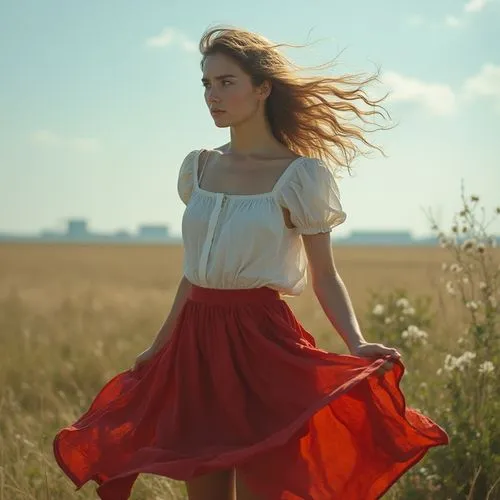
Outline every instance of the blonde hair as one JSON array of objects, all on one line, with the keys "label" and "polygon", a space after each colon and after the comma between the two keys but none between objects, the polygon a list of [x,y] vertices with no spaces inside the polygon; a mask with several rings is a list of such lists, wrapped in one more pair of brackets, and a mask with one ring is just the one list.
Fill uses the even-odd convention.
[{"label": "blonde hair", "polygon": [[[207,56],[217,53],[221,53],[232,58],[251,78],[254,86],[258,86],[268,79],[272,85],[271,93],[266,101],[266,115],[275,138],[289,149],[298,155],[320,158],[328,164],[350,168],[351,163],[359,154],[366,155],[354,141],[360,141],[366,145],[376,149],[386,156],[381,148],[369,142],[365,137],[366,131],[362,127],[349,123],[349,119],[343,117],[343,113],[353,113],[366,124],[371,122],[366,118],[375,115],[384,116],[379,110],[387,111],[379,104],[387,95],[377,100],[368,97],[363,87],[377,79],[378,73],[363,79],[362,74],[341,75],[334,77],[312,76],[300,76],[299,72],[305,69],[288,60],[278,49],[282,47],[298,47],[290,44],[274,44],[261,35],[237,28],[217,26],[204,32],[199,43],[199,49],[202,56],[201,65],[202,69]],[[373,109],[364,110],[355,102],[360,100]],[[330,66],[324,63],[321,68]]]}]

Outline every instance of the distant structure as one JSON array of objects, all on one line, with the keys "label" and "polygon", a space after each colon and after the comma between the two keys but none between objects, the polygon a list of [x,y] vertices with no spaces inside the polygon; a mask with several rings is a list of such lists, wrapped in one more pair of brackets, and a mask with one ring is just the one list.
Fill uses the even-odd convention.
[{"label": "distant structure", "polygon": [[412,245],[416,242],[409,231],[354,231],[346,238],[340,238],[336,241],[348,244],[357,245]]},{"label": "distant structure", "polygon": [[121,229],[113,233],[98,233],[90,230],[86,219],[82,218],[74,218],[66,221],[66,231],[43,230],[37,235],[24,235],[0,234],[0,241],[25,242],[42,242],[65,243],[119,243],[138,244],[161,243],[165,244],[174,243],[179,243],[181,239],[170,235],[168,226],[146,224],[139,226],[138,230],[136,234],[131,234],[125,230]]},{"label": "distant structure", "polygon": [[142,225],[139,227],[138,238],[142,240],[157,241],[163,241],[169,238],[169,232],[167,226],[157,225]]},{"label": "distant structure", "polygon": [[[33,243],[46,242],[50,243],[103,244],[182,244],[182,238],[171,235],[168,226],[155,224],[141,224],[134,235],[122,229],[112,233],[97,233],[90,230],[86,218],[74,218],[66,220],[66,231],[42,230],[39,234],[31,235],[7,234],[0,233],[0,242],[18,242]],[[362,231],[358,230],[345,237],[339,237],[333,234],[333,241],[335,245],[395,246],[436,246],[438,242],[436,237],[432,236],[417,239],[407,230],[387,231]],[[496,236],[497,244],[500,244],[500,236]]]},{"label": "distant structure", "polygon": [[89,234],[87,227],[87,221],[84,219],[72,219],[68,221],[67,230],[67,236],[72,239],[77,239],[86,238]]}]

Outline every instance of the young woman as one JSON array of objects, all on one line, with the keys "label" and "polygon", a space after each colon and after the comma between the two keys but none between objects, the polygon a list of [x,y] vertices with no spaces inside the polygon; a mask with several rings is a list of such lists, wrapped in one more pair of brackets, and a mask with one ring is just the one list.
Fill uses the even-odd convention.
[{"label": "young woman", "polygon": [[[151,473],[185,481],[190,500],[262,499],[367,500],[379,498],[402,474],[421,459],[429,448],[449,442],[445,430],[417,411],[407,407],[399,385],[404,369],[397,349],[366,340],[360,331],[346,288],[336,268],[331,252],[330,231],[347,218],[340,202],[333,166],[346,166],[357,151],[354,140],[366,141],[361,129],[342,121],[342,112],[351,112],[363,119],[376,111],[362,110],[353,103],[357,98],[374,107],[379,101],[370,101],[355,78],[299,77],[278,48],[260,35],[232,28],[215,28],[205,33],[200,43],[205,100],[216,126],[230,128],[230,141],[220,148],[192,150],[180,166],[177,189],[186,209],[183,217],[184,271],[170,314],[150,347],[138,356],[134,368],[116,376],[98,393],[88,411],[75,424],[60,431],[54,439],[54,452],[60,466],[79,488],[90,479],[97,481],[100,499],[126,500],[139,473]],[[317,349],[313,336],[303,328],[282,297],[299,295],[305,287],[308,264],[315,294],[325,313],[350,350],[348,356]],[[353,84],[354,91],[341,88]]]}]

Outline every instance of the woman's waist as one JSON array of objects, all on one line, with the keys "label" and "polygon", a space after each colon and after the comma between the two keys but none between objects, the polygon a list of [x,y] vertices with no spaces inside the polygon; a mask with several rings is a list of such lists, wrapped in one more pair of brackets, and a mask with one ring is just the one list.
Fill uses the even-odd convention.
[{"label": "woman's waist", "polygon": [[250,288],[213,288],[191,283],[191,287],[189,295],[189,299],[193,301],[200,302],[224,304],[243,303],[265,303],[269,301],[281,300],[281,296],[279,291],[266,286]]}]

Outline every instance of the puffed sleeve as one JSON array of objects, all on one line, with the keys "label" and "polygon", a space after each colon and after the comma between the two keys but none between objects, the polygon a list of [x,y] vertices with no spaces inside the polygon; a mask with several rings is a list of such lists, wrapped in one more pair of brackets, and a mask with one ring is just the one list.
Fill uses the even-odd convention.
[{"label": "puffed sleeve", "polygon": [[312,234],[330,232],[332,228],[344,222],[346,218],[346,214],[343,210],[340,199],[338,186],[333,171],[320,160],[315,158],[307,158],[305,162],[297,166],[282,187],[279,196],[279,204],[289,210],[291,221],[300,234]]},{"label": "puffed sleeve", "polygon": [[179,196],[186,206],[190,199],[194,185],[194,174],[195,164],[197,153],[197,149],[187,154],[183,161],[179,170],[178,176],[177,189]]}]

